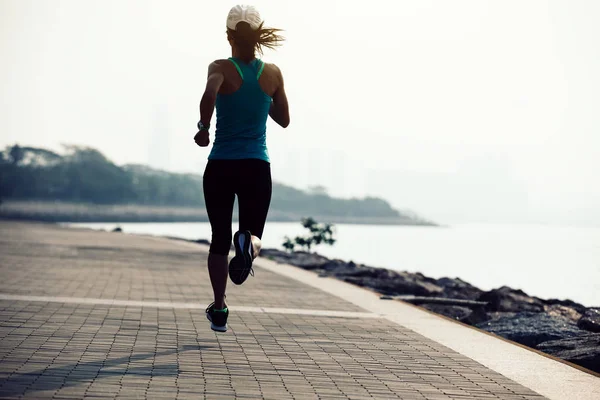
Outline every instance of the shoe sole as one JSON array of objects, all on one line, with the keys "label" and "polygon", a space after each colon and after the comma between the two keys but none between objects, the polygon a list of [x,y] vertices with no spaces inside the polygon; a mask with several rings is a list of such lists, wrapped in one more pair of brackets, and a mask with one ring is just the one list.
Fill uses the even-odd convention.
[{"label": "shoe sole", "polygon": [[234,236],[234,244],[236,255],[231,260],[229,264],[229,276],[232,282],[237,285],[241,285],[247,278],[251,270],[253,260],[250,253],[251,245],[251,235],[249,231],[243,232],[236,232]]},{"label": "shoe sole", "polygon": [[211,322],[211,326],[210,326],[213,331],[220,332],[226,332],[228,327],[226,323],[224,326],[218,326],[214,324],[210,316],[210,314],[206,313],[206,315],[207,319]]},{"label": "shoe sole", "polygon": [[222,332],[223,333],[227,331],[227,325],[223,326],[220,327],[215,325],[211,322],[211,329],[214,331],[218,332]]}]

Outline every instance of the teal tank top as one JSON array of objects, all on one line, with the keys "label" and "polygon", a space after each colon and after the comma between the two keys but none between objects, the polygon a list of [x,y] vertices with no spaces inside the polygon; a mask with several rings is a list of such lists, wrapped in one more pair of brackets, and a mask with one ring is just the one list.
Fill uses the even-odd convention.
[{"label": "teal tank top", "polygon": [[264,68],[264,63],[260,60],[256,59],[247,64],[236,58],[228,59],[234,64],[242,79],[242,85],[237,91],[230,94],[218,94],[216,101],[216,130],[214,143],[208,159],[259,159],[270,163],[266,142],[266,124],[272,100],[260,87],[258,80]]}]

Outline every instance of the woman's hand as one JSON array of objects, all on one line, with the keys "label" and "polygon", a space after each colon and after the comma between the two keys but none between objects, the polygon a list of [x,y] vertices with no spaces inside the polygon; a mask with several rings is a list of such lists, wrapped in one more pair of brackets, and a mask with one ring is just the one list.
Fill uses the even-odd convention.
[{"label": "woman's hand", "polygon": [[195,135],[194,140],[198,146],[202,147],[206,147],[208,146],[210,142],[209,135],[209,131],[207,130],[204,130],[200,131]]}]

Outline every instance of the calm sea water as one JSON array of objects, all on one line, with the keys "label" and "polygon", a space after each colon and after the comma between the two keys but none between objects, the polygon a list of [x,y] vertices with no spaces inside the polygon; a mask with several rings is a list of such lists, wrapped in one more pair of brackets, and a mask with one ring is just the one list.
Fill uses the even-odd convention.
[{"label": "calm sea water", "polygon": [[[314,250],[323,255],[364,264],[392,269],[419,272],[432,277],[459,277],[485,290],[505,285],[521,289],[529,294],[545,298],[568,298],[590,306],[600,306],[600,227],[570,227],[538,225],[460,225],[444,228],[403,226],[347,225],[336,225],[338,242],[332,247],[320,246]],[[128,233],[175,236],[190,239],[210,239],[210,227],[208,223],[124,223],[119,225]],[[278,223],[272,222],[267,224],[263,241],[266,248],[281,248],[285,235],[292,236],[304,233],[300,223]],[[87,224],[71,224],[98,229],[113,229],[117,223],[91,223]]]}]

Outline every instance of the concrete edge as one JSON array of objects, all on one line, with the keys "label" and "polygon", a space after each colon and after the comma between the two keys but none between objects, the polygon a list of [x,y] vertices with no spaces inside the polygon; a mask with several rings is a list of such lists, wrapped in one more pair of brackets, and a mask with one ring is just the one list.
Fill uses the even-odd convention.
[{"label": "concrete edge", "polygon": [[432,311],[407,302],[400,301],[408,306],[418,308],[419,310],[460,325],[466,328],[475,330],[481,333],[522,348],[557,362],[562,363],[568,366],[579,370],[590,375],[600,378],[600,373],[595,372],[586,368],[568,361],[546,353],[536,349],[511,340],[468,324],[462,322],[440,314],[438,314]]},{"label": "concrete edge", "polygon": [[318,277],[315,273],[293,266],[277,263],[262,258],[254,262],[257,266],[320,289],[372,312],[385,315],[387,319],[410,329],[430,339],[454,350],[509,378],[518,383],[550,399],[563,399],[594,400],[600,398],[600,380],[594,372],[581,368],[574,368],[571,364],[473,327],[428,311],[414,305],[398,301],[381,300],[375,292],[332,278]]}]

